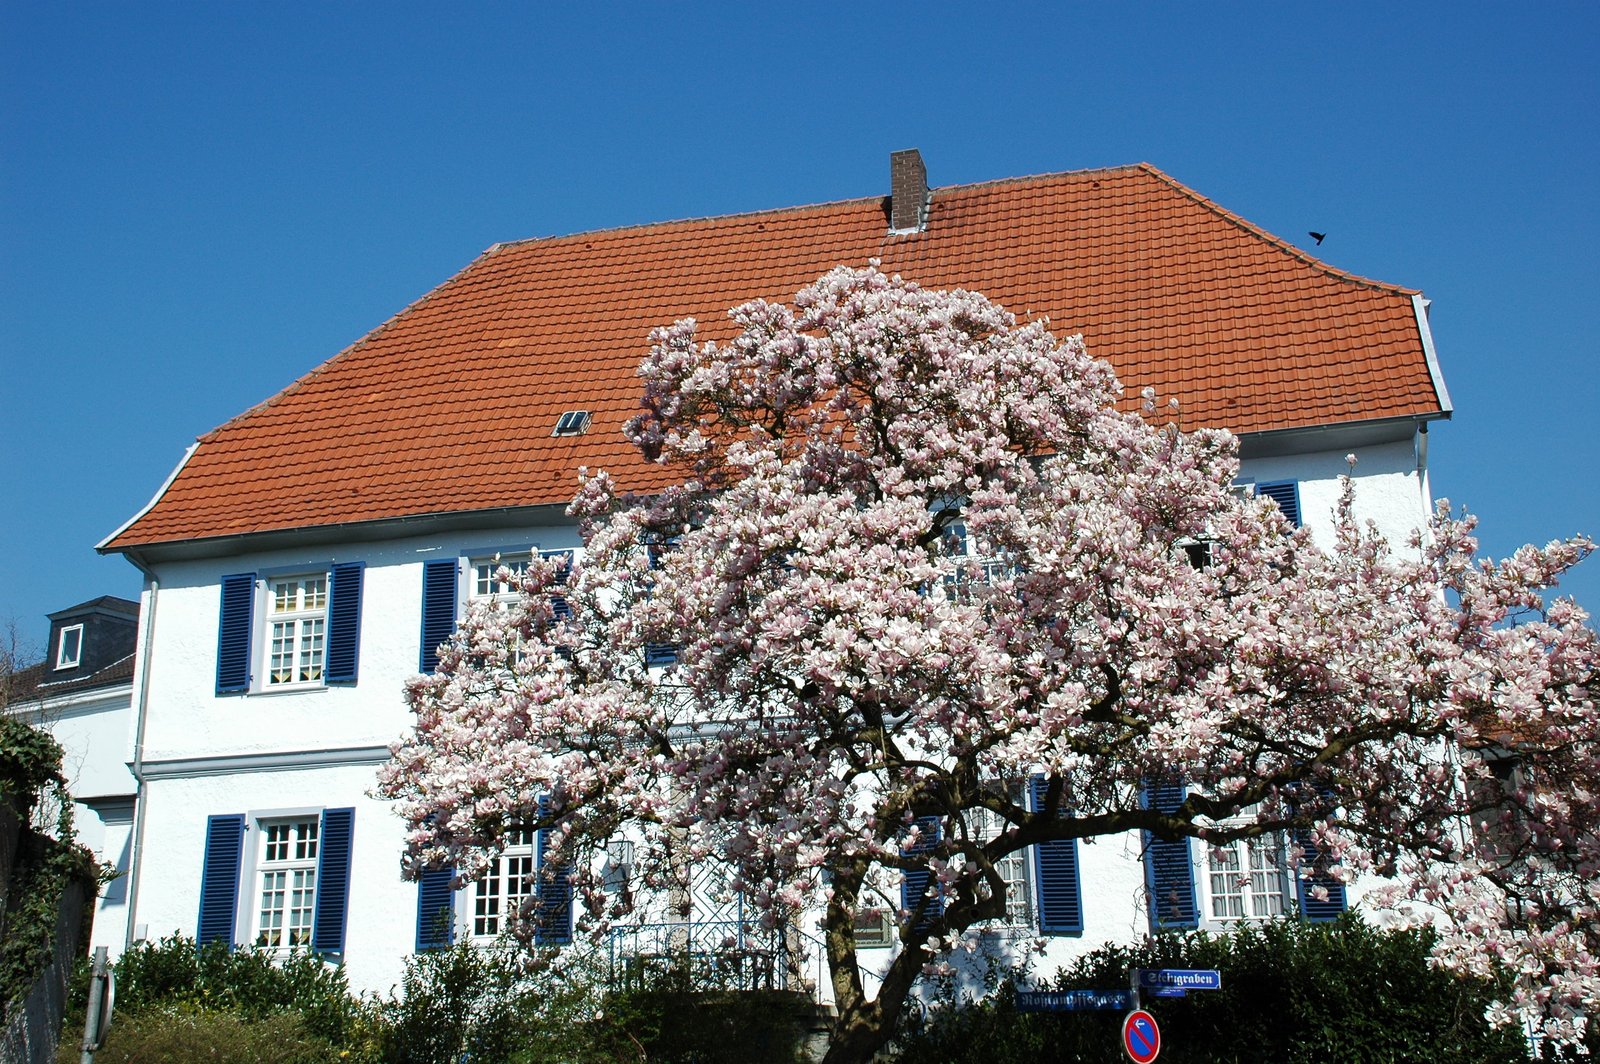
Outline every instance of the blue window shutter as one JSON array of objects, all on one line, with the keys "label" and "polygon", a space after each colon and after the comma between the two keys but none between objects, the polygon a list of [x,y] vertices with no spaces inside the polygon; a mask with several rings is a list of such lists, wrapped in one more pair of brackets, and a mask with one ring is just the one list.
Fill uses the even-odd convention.
[{"label": "blue window shutter", "polygon": [[[1060,934],[1081,934],[1083,930],[1083,916],[1078,855],[1076,838],[1038,844],[1032,847],[1037,895],[1039,926],[1041,932]],[[1044,808],[1048,780],[1042,775],[1034,775],[1030,781],[1030,794],[1033,810],[1038,811]]]},{"label": "blue window shutter", "polygon": [[[547,556],[559,558],[563,566],[558,572],[555,583],[560,587],[565,587],[571,578],[573,559],[573,551],[560,551],[546,552]],[[564,592],[560,591],[552,591],[549,596],[555,620],[563,620],[571,615],[571,606]]]},{"label": "blue window shutter", "polygon": [[335,563],[331,568],[328,612],[327,661],[326,680],[331,683],[354,683],[357,679],[360,635],[361,604],[364,568],[363,562]]},{"label": "blue window shutter", "polygon": [[455,559],[424,562],[419,672],[432,674],[438,666],[437,648],[449,639],[456,627],[459,586],[459,564]]},{"label": "blue window shutter", "polygon": [[250,669],[253,602],[256,576],[253,572],[224,576],[221,580],[216,691],[220,693],[248,691],[250,682]]},{"label": "blue window shutter", "polygon": [[[1147,892],[1152,931],[1198,927],[1198,911],[1189,838],[1167,841],[1145,831],[1142,836]],[[1174,784],[1145,785],[1141,790],[1141,807],[1169,813],[1178,809],[1187,798],[1187,787],[1182,782]]]},{"label": "blue window shutter", "polygon": [[[648,569],[654,571],[662,568],[664,555],[677,545],[679,537],[675,536],[661,536],[657,534],[647,534],[644,540]],[[668,666],[678,661],[680,648],[677,644],[667,643],[646,643],[643,648],[646,667]]]},{"label": "blue window shutter", "polygon": [[415,950],[421,952],[448,947],[454,940],[454,893],[452,886],[454,875],[453,868],[425,868],[418,881],[418,893]]},{"label": "blue window shutter", "polygon": [[324,809],[321,820],[320,838],[311,947],[313,952],[343,954],[345,945],[350,886],[354,808]]},{"label": "blue window shutter", "polygon": [[[1300,915],[1309,922],[1328,922],[1335,919],[1348,908],[1345,886],[1325,872],[1314,872],[1308,877],[1295,879]],[[1312,868],[1321,855],[1310,828],[1301,828],[1293,832],[1294,845],[1299,852],[1300,863],[1305,867]],[[1316,887],[1326,888],[1326,899],[1318,899],[1311,894]]]},{"label": "blue window shutter", "polygon": [[200,946],[217,940],[232,948],[237,914],[245,823],[243,814],[209,816],[207,821],[206,842],[202,865],[199,912],[197,922],[196,941]]},{"label": "blue window shutter", "polygon": [[[901,889],[901,908],[908,914],[916,909],[931,890],[933,895],[916,927],[920,930],[931,925],[933,921],[943,914],[944,900],[929,868],[905,870]],[[941,840],[941,820],[936,816],[917,817],[916,824],[919,830],[919,840],[916,845],[902,848],[902,853],[908,855],[920,854],[933,850]]]},{"label": "blue window shutter", "polygon": [[1256,485],[1256,492],[1273,500],[1293,526],[1297,528],[1302,524],[1297,481],[1285,481]]},{"label": "blue window shutter", "polygon": [[[536,869],[537,921],[535,925],[535,943],[539,945],[566,945],[572,941],[572,867],[568,865],[556,868],[547,873],[545,867],[549,830],[542,828],[537,831],[536,846]],[[539,801],[539,812],[542,819],[548,812],[548,799],[541,797]]]}]

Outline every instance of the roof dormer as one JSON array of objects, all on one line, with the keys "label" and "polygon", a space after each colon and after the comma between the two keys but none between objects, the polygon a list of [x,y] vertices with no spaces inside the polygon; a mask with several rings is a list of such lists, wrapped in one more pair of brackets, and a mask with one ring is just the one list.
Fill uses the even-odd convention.
[{"label": "roof dormer", "polygon": [[46,684],[75,681],[86,678],[133,653],[135,648],[139,607],[136,602],[111,596],[103,596],[48,615],[51,624],[42,680]]}]

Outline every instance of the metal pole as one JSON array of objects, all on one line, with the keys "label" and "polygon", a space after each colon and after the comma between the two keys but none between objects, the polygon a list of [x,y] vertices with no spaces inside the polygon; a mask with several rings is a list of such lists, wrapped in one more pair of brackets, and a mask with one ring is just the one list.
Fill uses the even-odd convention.
[{"label": "metal pole", "polygon": [[1131,1009],[1137,1010],[1142,1008],[1141,997],[1141,969],[1133,968],[1130,972],[1130,989]]},{"label": "metal pole", "polygon": [[92,973],[90,982],[83,1038],[81,1044],[81,1064],[93,1064],[94,1054],[102,1038],[101,1019],[105,993],[108,957],[108,947],[102,946],[94,948]]}]

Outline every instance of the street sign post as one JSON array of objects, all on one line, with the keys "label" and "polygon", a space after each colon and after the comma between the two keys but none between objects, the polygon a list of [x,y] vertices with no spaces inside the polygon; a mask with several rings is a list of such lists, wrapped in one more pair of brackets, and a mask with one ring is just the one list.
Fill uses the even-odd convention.
[{"label": "street sign post", "polygon": [[1122,1045],[1129,1058],[1137,1064],[1151,1064],[1159,1054],[1161,1042],[1159,1029],[1153,1016],[1143,1010],[1135,1009],[1126,1015],[1122,1028]]},{"label": "street sign post", "polygon": [[1110,1010],[1127,1010],[1133,1005],[1130,991],[1121,990],[1105,990],[1083,989],[1064,991],[1018,991],[1016,998],[1016,1007],[1019,1012]]}]

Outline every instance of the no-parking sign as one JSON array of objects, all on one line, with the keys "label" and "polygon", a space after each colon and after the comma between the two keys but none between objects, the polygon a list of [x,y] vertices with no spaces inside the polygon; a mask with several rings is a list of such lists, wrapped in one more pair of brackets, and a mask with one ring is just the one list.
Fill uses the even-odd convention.
[{"label": "no-parking sign", "polygon": [[1157,1059],[1160,1048],[1160,1032],[1155,1020],[1148,1012],[1137,1009],[1128,1013],[1125,1017],[1122,1029],[1122,1043],[1127,1056],[1138,1064],[1150,1064]]}]

